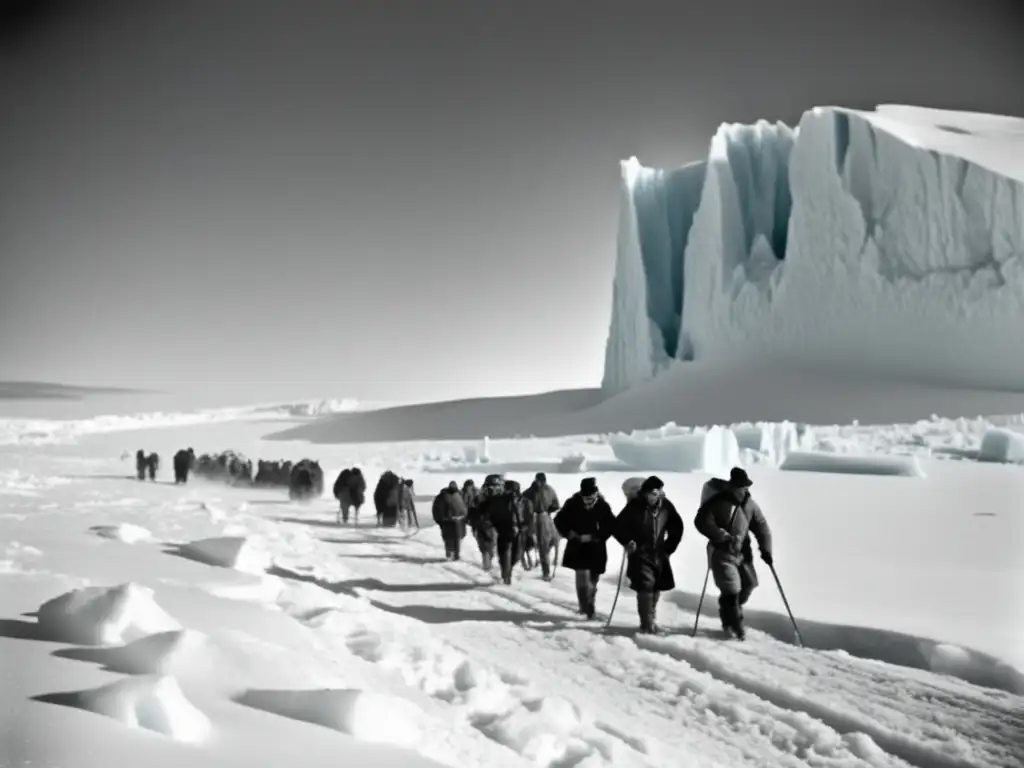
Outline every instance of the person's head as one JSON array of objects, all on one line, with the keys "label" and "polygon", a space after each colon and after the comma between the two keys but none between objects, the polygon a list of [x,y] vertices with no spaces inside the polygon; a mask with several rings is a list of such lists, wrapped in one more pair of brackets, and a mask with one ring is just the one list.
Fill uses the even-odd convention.
[{"label": "person's head", "polygon": [[458,492],[458,485],[456,480],[451,480],[446,489],[450,492]]},{"label": "person's head", "polygon": [[595,478],[589,476],[581,481],[579,494],[585,507],[591,507],[595,505],[599,497],[599,489]]},{"label": "person's head", "polygon": [[545,485],[547,482],[547,478],[545,472],[537,472],[535,476],[535,483],[538,485]]},{"label": "person's head", "polygon": [[735,467],[730,471],[729,486],[740,496],[746,497],[750,492],[749,490],[753,483],[744,469],[739,467]]},{"label": "person's head", "polygon": [[649,506],[654,506],[660,503],[663,493],[664,484],[662,480],[656,476],[649,476],[643,483],[640,488],[640,494]]}]

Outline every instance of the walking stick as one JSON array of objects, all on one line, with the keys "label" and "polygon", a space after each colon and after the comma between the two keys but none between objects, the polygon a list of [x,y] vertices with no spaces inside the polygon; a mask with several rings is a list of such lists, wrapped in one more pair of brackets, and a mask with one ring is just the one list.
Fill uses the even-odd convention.
[{"label": "walking stick", "polygon": [[778,576],[772,563],[769,567],[774,578],[794,629],[796,639],[799,647],[804,647],[801,635]]},{"label": "walking stick", "polygon": [[612,606],[609,613],[607,621],[605,625],[605,629],[608,629],[611,625],[618,598],[621,590],[622,580],[627,558],[627,551],[624,549],[618,577],[617,587]]},{"label": "walking stick", "polygon": [[706,592],[710,574],[711,567],[709,563],[706,573],[696,612],[696,617],[691,637],[696,637],[700,617],[701,609]]}]

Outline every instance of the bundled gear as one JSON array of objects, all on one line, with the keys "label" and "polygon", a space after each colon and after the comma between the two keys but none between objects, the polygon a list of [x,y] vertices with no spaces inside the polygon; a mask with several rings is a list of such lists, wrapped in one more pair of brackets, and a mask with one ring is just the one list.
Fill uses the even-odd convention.
[{"label": "bundled gear", "polygon": [[532,485],[523,493],[524,513],[526,528],[523,545],[525,557],[531,550],[535,550],[541,566],[543,579],[550,580],[553,576],[552,566],[557,560],[557,554],[559,535],[551,516],[561,508],[557,494],[547,482],[546,473],[538,472]]},{"label": "bundled gear", "polygon": [[360,469],[355,467],[343,469],[335,481],[333,488],[333,495],[339,503],[338,518],[338,523],[348,523],[351,511],[355,510],[355,522],[358,523],[360,509],[365,502],[365,496],[367,487],[365,478]]},{"label": "bundled gear", "polygon": [[658,603],[662,592],[675,588],[674,576],[670,560],[681,542],[684,532],[684,524],[673,504],[663,494],[664,483],[657,476],[651,476],[644,481],[633,498],[629,500],[616,519],[615,537],[625,549],[628,560],[626,572],[631,587],[637,594],[637,606],[641,632],[651,634],[659,632],[656,617]]},{"label": "bundled gear", "polygon": [[580,612],[591,620],[596,614],[596,597],[598,581],[607,568],[607,541],[614,533],[616,522],[612,510],[601,494],[594,478],[584,478],[581,482],[579,491],[568,499],[554,518],[553,524],[558,533],[566,540],[562,565],[576,572],[576,591]]},{"label": "bundled gear", "polygon": [[453,481],[435,497],[432,507],[432,516],[440,531],[445,548],[446,558],[455,561],[460,559],[461,542],[466,534],[466,519],[468,512],[457,483]]},{"label": "bundled gear", "polygon": [[186,484],[188,480],[188,476],[196,460],[195,454],[192,448],[179,450],[175,455],[172,460],[175,484]]},{"label": "bundled gear", "polygon": [[773,563],[771,530],[758,504],[754,501],[749,490],[753,483],[742,468],[733,467],[728,481],[717,478],[708,481],[702,490],[702,502],[694,519],[694,527],[708,539],[707,549],[709,569],[719,592],[719,613],[723,630],[742,640],[745,636],[743,608],[759,582],[754,565],[750,534],[757,540],[762,560],[771,567]]}]

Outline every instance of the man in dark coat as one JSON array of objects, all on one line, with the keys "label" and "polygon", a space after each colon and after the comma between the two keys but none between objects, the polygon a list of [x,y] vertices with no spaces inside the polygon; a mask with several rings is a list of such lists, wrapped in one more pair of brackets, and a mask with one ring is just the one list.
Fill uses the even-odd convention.
[{"label": "man in dark coat", "polygon": [[522,556],[525,530],[525,521],[519,482],[511,480],[505,480],[501,494],[495,497],[490,506],[489,517],[496,534],[496,547],[499,559],[499,563],[503,584],[511,585],[513,569]]},{"label": "man in dark coat", "polygon": [[456,481],[452,481],[434,499],[432,507],[432,516],[440,531],[444,545],[447,559],[455,561],[460,560],[461,541],[465,536],[466,529],[465,522],[467,515],[467,510]]},{"label": "man in dark coat", "polygon": [[482,566],[484,570],[491,571],[493,566],[493,559],[497,545],[497,532],[491,520],[491,514],[496,505],[500,504],[504,491],[503,482],[500,475],[494,474],[487,476],[473,506],[469,509],[467,520],[472,530],[482,557]]},{"label": "man in dark coat", "polygon": [[664,483],[657,476],[651,476],[644,481],[635,497],[629,500],[616,519],[615,537],[624,547],[628,556],[626,573],[631,587],[636,593],[641,632],[649,634],[657,633],[656,611],[661,592],[675,588],[675,583],[670,558],[681,542],[684,531],[683,521],[674,506],[663,494]]},{"label": "man in dark coat", "polygon": [[524,500],[529,506],[527,516],[531,518],[530,540],[524,543],[529,550],[531,542],[536,549],[541,566],[543,578],[548,581],[551,577],[552,551],[556,548],[558,537],[557,529],[554,527],[551,516],[558,511],[561,505],[555,491],[547,482],[546,473],[538,472],[533,483],[523,495]]},{"label": "man in dark coat", "polygon": [[758,584],[749,537],[751,533],[757,540],[762,560],[771,568],[773,564],[772,539],[770,528],[759,506],[753,499],[749,490],[753,483],[742,468],[733,467],[728,482],[715,478],[706,484],[701,505],[694,519],[695,528],[709,540],[707,548],[710,569],[716,586],[719,590],[719,613],[723,629],[741,640],[745,638],[743,619],[743,607]]},{"label": "man in dark coat", "polygon": [[145,452],[143,449],[139,449],[136,453],[136,471],[138,480],[145,480],[147,465],[147,457]]},{"label": "man in dark coat", "polygon": [[195,455],[192,448],[180,450],[175,454],[172,461],[175,480],[175,484],[183,484],[187,483],[189,473],[195,460]]},{"label": "man in dark coat", "polygon": [[400,499],[399,490],[402,480],[393,472],[387,469],[380,477],[374,492],[373,499],[376,511],[378,525],[384,527],[394,527],[398,524]]},{"label": "man in dark coat", "polygon": [[150,454],[146,457],[146,465],[150,481],[155,481],[160,463],[160,459],[158,454],[154,452]]},{"label": "man in dark coat", "polygon": [[366,484],[365,478],[359,468],[346,468],[341,471],[333,487],[333,494],[339,503],[338,518],[337,522],[348,524],[350,513],[354,508],[355,514],[355,522],[358,526],[359,514],[361,507],[365,502]]},{"label": "man in dark coat", "polygon": [[600,493],[594,477],[582,479],[579,491],[569,498],[555,517],[553,523],[558,533],[566,539],[562,565],[576,572],[576,591],[580,611],[590,620],[595,616],[596,593],[599,579],[607,568],[607,541],[615,532],[615,518],[611,508]]}]

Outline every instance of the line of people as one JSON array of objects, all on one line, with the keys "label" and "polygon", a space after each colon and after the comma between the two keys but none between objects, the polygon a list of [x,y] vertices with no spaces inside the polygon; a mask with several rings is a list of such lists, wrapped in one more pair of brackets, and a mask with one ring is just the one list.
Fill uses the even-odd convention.
[{"label": "line of people", "polygon": [[[521,493],[519,483],[489,474],[478,491],[471,479],[460,489],[454,480],[435,497],[432,510],[450,560],[460,560],[461,543],[470,529],[481,553],[483,569],[491,571],[497,556],[502,582],[511,585],[513,569],[527,551],[536,550],[545,580],[552,579],[560,538],[566,540],[562,566],[574,571],[579,612],[593,619],[599,579],[607,570],[607,541],[614,537],[625,551],[628,584],[635,593],[641,633],[658,633],[657,609],[662,593],[676,587],[670,559],[681,543],[686,528],[675,506],[665,495],[663,480],[653,475],[637,485],[628,481],[623,487],[628,502],[616,516],[592,477],[581,480],[580,489],[561,505],[543,473],[538,473],[529,489]],[[758,584],[750,537],[756,538],[763,562],[773,565],[771,530],[750,489],[753,483],[743,468],[735,467],[727,480],[714,478],[705,484],[694,522],[695,529],[707,539],[708,566],[719,591],[719,613],[723,631],[743,640],[745,636],[743,607]]]}]

